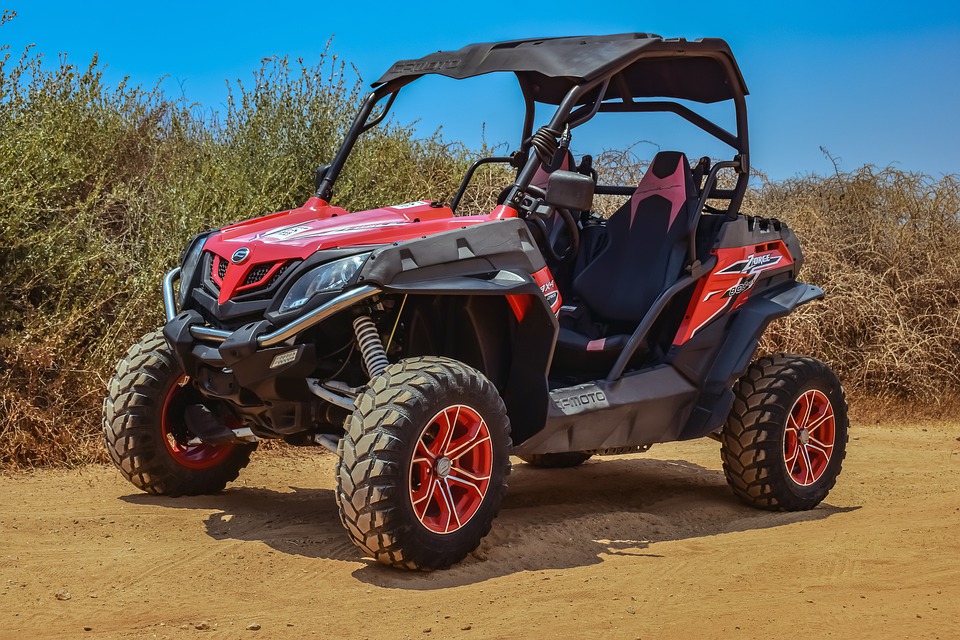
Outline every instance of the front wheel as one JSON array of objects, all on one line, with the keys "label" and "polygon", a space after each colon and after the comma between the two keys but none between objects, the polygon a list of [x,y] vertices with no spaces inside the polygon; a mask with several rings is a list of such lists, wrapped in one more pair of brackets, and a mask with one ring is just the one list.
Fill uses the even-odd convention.
[{"label": "front wheel", "polygon": [[337,467],[337,497],[341,519],[355,544],[379,562],[404,569],[427,570],[450,567],[475,549],[489,531],[500,506],[510,470],[510,428],[504,405],[494,385],[480,372],[458,361],[439,357],[417,357],[388,366],[359,397],[340,444],[340,460]]},{"label": "front wheel", "polygon": [[184,416],[187,406],[204,403],[204,397],[194,388],[177,363],[160,330],[146,335],[132,347],[118,365],[116,373],[109,385],[103,413],[103,429],[108,453],[124,477],[144,492],[173,496],[218,493],[246,466],[256,445],[215,445],[198,443],[186,426]]},{"label": "front wheel", "polygon": [[848,437],[847,405],[841,385],[833,371],[824,363],[813,358],[789,355],[764,356],[753,363],[734,388],[735,402],[721,434],[721,453],[725,475],[735,494],[749,505],[770,510],[792,511],[811,509],[821,502],[833,487],[840,473]]}]

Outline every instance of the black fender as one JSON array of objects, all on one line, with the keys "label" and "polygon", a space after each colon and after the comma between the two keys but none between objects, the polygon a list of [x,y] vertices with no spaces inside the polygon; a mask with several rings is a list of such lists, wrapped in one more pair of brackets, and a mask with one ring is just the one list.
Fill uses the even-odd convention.
[{"label": "black fender", "polygon": [[[420,349],[425,354],[453,357],[479,369],[492,380],[501,392],[512,426],[515,439],[520,440],[541,429],[546,422],[549,398],[547,377],[559,327],[553,311],[532,275],[545,267],[546,263],[525,222],[518,219],[504,219],[465,227],[415,240],[395,243],[374,250],[361,269],[358,282],[379,287],[387,294],[407,294],[414,307],[425,305],[449,305],[438,310],[443,325],[433,329],[433,333],[444,334],[452,330],[457,334],[455,340],[444,340],[442,335]],[[531,300],[521,318],[517,318],[506,303],[496,303],[491,296],[505,300],[506,296],[523,296]],[[501,365],[497,354],[502,351],[505,344],[505,361]],[[416,346],[410,355],[420,355]]]},{"label": "black fender", "polygon": [[[819,287],[801,282],[791,281],[770,288],[753,296],[732,315],[725,327],[720,323],[713,329],[723,334],[715,337],[722,340],[721,347],[705,372],[700,397],[690,417],[679,434],[679,439],[683,440],[701,437],[717,430],[725,421],[734,400],[732,386],[746,371],[755,354],[760,338],[767,327],[773,320],[786,316],[799,306],[823,297],[825,292]],[[708,340],[711,336],[707,335],[702,336]]]},{"label": "black fender", "polygon": [[409,291],[403,314],[405,357],[421,355],[441,355],[458,360],[479,370],[493,382],[503,398],[516,440],[522,440],[546,424],[549,398],[547,376],[552,359],[558,327],[557,320],[538,287],[512,289],[511,295],[523,294],[530,301],[520,319],[503,296],[490,295],[490,290],[461,288],[453,291],[444,290],[437,292],[435,287],[429,294],[415,289]]},{"label": "black fender", "polygon": [[503,271],[519,274],[534,274],[547,264],[535,243],[525,222],[518,219],[507,219],[473,225],[411,241],[398,242],[373,250],[361,269],[358,282],[400,292],[408,287],[417,287],[420,291],[429,290],[431,281],[438,290],[447,286],[444,281],[465,277],[470,278],[485,277]]}]

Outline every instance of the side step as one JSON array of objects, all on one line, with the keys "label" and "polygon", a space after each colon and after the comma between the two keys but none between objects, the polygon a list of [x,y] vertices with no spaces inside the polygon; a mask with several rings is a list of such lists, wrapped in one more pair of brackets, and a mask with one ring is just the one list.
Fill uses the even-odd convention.
[{"label": "side step", "polygon": [[515,455],[578,451],[637,450],[655,443],[676,440],[687,421],[700,391],[670,365],[660,365],[610,382],[604,380],[551,391],[546,424],[542,430],[514,448]]}]

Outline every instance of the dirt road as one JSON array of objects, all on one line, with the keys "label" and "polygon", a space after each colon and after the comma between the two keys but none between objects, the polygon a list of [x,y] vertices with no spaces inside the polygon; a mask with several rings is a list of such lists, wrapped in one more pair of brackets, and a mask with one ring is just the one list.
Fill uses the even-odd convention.
[{"label": "dirt road", "polygon": [[845,470],[827,504],[807,513],[765,513],[741,506],[727,489],[719,467],[718,445],[710,440],[660,446],[641,456],[596,459],[575,470],[538,470],[517,462],[500,518],[476,555],[452,570],[427,574],[401,573],[364,562],[339,525],[333,494],[332,455],[310,452],[292,457],[259,454],[240,480],[220,496],[168,500],[138,493],[110,467],[91,467],[69,472],[41,472],[0,477],[0,638],[568,638],[958,638],[960,630],[960,424],[854,427]]}]

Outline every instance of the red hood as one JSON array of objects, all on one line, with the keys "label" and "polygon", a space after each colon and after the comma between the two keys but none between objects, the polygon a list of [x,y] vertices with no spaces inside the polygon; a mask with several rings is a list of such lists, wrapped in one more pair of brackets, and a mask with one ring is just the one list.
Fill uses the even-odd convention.
[{"label": "red hood", "polygon": [[[237,293],[260,288],[290,260],[304,260],[318,250],[344,247],[374,245],[413,239],[514,215],[512,210],[502,206],[485,216],[454,217],[450,208],[423,201],[391,206],[354,213],[332,206],[317,198],[311,198],[302,207],[241,222],[224,228],[207,239],[203,248],[221,257],[228,264],[224,276],[220,279],[218,261],[214,259],[211,276],[220,287],[219,303],[224,303]],[[236,265],[230,259],[240,248],[247,248],[247,256]],[[264,267],[253,276],[255,283],[247,276],[258,266]]]}]

